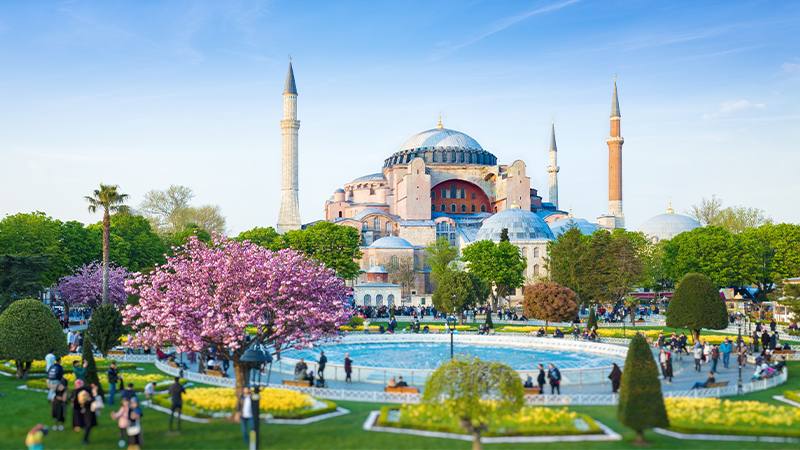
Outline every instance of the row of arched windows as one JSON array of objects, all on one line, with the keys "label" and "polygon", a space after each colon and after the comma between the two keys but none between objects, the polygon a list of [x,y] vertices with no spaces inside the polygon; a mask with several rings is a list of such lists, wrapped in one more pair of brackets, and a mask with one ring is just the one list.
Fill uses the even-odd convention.
[{"label": "row of arched windows", "polygon": [[[369,294],[365,294],[363,298],[363,306],[372,306],[372,296]],[[377,294],[375,297],[375,305],[373,306],[379,307],[383,305],[384,298],[382,294]],[[393,306],[395,302],[395,298],[393,294],[389,294],[386,298],[387,302],[387,306]]]}]

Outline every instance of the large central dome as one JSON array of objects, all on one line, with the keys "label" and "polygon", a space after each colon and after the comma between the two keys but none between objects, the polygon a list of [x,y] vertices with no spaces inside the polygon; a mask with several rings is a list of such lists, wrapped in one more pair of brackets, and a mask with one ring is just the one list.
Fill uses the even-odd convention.
[{"label": "large central dome", "polygon": [[418,133],[407,139],[394,154],[385,160],[384,168],[400,164],[406,164],[416,157],[422,157],[427,164],[468,164],[495,165],[497,160],[495,156],[484,150],[476,140],[462,132],[445,128],[441,126]]}]

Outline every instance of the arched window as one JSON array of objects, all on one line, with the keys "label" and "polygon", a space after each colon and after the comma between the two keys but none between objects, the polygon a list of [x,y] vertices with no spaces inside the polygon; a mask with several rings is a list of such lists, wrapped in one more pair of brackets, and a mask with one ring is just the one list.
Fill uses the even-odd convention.
[{"label": "arched window", "polygon": [[378,231],[380,230],[380,224],[379,217],[378,219],[377,217],[373,219],[373,230]]},{"label": "arched window", "polygon": [[461,211],[462,213],[466,212],[466,204],[462,204],[461,207]]},{"label": "arched window", "polygon": [[444,212],[446,211],[446,206],[447,205],[443,204],[441,206],[441,211]]},{"label": "arched window", "polygon": [[390,264],[393,266],[391,267],[397,268],[399,265],[399,260],[398,256],[394,255],[392,257],[391,255]]},{"label": "arched window", "polygon": [[476,212],[476,207],[473,203],[471,206],[471,212],[474,212],[472,213]]},{"label": "arched window", "polygon": [[366,231],[368,230],[368,226],[366,222],[362,222],[362,231]]},{"label": "arched window", "polygon": [[538,258],[539,256],[539,252],[540,252],[538,247],[534,247],[533,250],[533,256],[534,258]]},{"label": "arched window", "polygon": [[387,222],[385,228],[386,233],[387,235],[391,235],[392,233],[392,224],[389,222]]},{"label": "arched window", "polygon": [[535,276],[539,276],[540,266],[538,264],[533,266],[533,275]]},{"label": "arched window", "polygon": [[431,211],[434,212],[435,212],[436,208],[435,205],[432,204],[431,207]]},{"label": "arched window", "polygon": [[455,204],[451,204],[451,212],[455,213],[456,211],[456,206]]},{"label": "arched window", "polygon": [[480,210],[482,212],[486,212],[486,208],[485,205],[481,205]]},{"label": "arched window", "polygon": [[381,294],[377,294],[376,297],[376,306],[378,307],[383,306],[383,297]]},{"label": "arched window", "polygon": [[338,213],[338,217],[341,218],[343,213],[341,212],[343,211],[339,211]]},{"label": "arched window", "polygon": [[393,294],[389,294],[387,297],[387,304],[389,307],[394,306],[394,296]]},{"label": "arched window", "polygon": [[363,298],[363,302],[364,306],[371,306],[371,298],[370,294],[366,294]]}]

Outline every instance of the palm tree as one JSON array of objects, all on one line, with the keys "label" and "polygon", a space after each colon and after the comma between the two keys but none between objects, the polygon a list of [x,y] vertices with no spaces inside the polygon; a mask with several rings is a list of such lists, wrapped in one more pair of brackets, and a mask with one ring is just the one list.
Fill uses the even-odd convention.
[{"label": "palm tree", "polygon": [[118,185],[105,185],[101,183],[99,190],[94,190],[93,195],[84,197],[89,204],[88,211],[94,214],[99,209],[103,209],[103,218],[102,223],[103,227],[102,242],[102,265],[103,269],[102,278],[102,304],[108,303],[109,254],[110,226],[110,215],[112,212],[127,211],[128,207],[123,204],[129,195],[118,192]]}]

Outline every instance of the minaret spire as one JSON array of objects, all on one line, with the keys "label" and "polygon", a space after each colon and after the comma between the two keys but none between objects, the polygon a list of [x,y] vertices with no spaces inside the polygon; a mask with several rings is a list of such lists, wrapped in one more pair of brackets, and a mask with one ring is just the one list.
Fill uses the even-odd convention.
[{"label": "minaret spire", "polygon": [[297,119],[297,91],[292,64],[290,59],[283,95],[283,117],[281,121],[282,139],[282,170],[281,203],[277,226],[277,230],[280,234],[290,230],[300,229],[301,225],[299,206],[298,165],[298,132],[300,123]]},{"label": "minaret spire", "polygon": [[609,155],[608,170],[608,180],[609,184],[608,191],[609,210],[608,215],[612,220],[614,224],[608,224],[610,228],[624,228],[624,218],[622,202],[622,147],[624,143],[624,139],[621,135],[621,118],[619,104],[617,82],[615,77],[613,88],[612,101],[610,119],[610,135],[607,141]]},{"label": "minaret spire", "polygon": [[557,147],[555,133],[554,123],[551,123],[551,129],[549,153],[549,164],[547,168],[549,183],[548,182],[549,192],[548,200],[558,209],[558,180],[557,175],[560,170],[557,164]]}]

